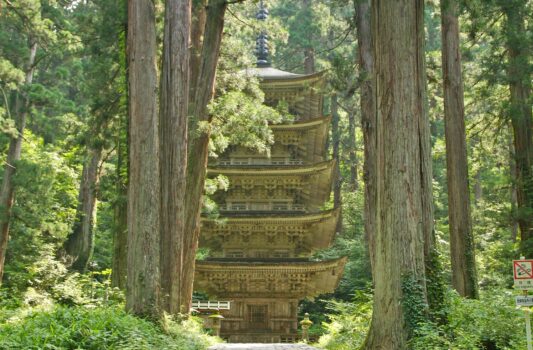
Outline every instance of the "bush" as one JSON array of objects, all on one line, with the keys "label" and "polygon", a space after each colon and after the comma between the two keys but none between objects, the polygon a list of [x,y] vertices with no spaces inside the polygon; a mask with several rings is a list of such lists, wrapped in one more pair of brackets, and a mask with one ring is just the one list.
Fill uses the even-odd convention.
[{"label": "bush", "polygon": [[418,328],[417,335],[412,341],[412,349],[417,350],[436,349],[434,350],[461,349],[513,350],[526,348],[525,339],[525,324],[523,313],[515,308],[514,301],[514,292],[510,290],[498,289],[483,292],[479,300],[472,300],[459,297],[454,291],[449,291],[447,299],[447,314],[448,323],[443,325],[423,324]]},{"label": "bush", "polygon": [[165,328],[165,333],[159,326],[128,314],[119,307],[96,308],[92,309],[81,307],[57,307],[51,311],[33,311],[26,314],[21,310],[0,325],[0,349],[12,350],[19,349],[75,349],[100,350],[109,349],[134,350],[150,349],[203,350],[215,342],[215,338],[208,336],[202,332],[200,323],[195,319],[186,320],[179,324],[170,320]]},{"label": "bush", "polygon": [[[447,323],[440,325],[429,323],[416,324],[414,337],[410,340],[409,348],[415,350],[471,350],[475,349],[494,350],[512,350],[525,349],[525,324],[523,312],[514,307],[514,291],[506,289],[496,289],[489,291],[482,292],[480,300],[472,300],[459,297],[454,291],[448,291],[446,295],[446,304],[443,310],[446,314]],[[352,350],[359,349],[365,340],[371,318],[371,301],[354,303],[336,302],[331,303],[333,314],[329,316],[332,322],[325,325],[327,333],[320,338],[318,346],[330,350]]]},{"label": "bush", "polygon": [[329,308],[334,313],[329,316],[331,323],[325,323],[324,327],[328,333],[319,338],[319,346],[329,350],[354,350],[359,348],[364,343],[370,322],[372,313],[371,299],[360,292],[357,298],[358,302],[343,302],[331,301]]}]

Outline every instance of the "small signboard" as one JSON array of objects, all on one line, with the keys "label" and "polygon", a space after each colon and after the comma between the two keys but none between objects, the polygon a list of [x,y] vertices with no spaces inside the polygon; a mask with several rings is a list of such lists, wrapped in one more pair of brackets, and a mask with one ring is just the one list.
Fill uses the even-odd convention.
[{"label": "small signboard", "polygon": [[533,290],[533,260],[513,260],[514,280],[514,284],[515,288],[523,290]]},{"label": "small signboard", "polygon": [[517,307],[518,306],[527,306],[525,307],[533,306],[533,297],[531,296],[516,296],[515,298]]}]

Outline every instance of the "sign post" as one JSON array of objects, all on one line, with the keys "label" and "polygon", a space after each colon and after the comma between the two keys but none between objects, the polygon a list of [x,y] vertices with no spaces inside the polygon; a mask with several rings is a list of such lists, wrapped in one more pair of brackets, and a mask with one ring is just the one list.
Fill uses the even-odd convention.
[{"label": "sign post", "polygon": [[523,290],[524,295],[516,297],[516,302],[517,306],[524,307],[526,326],[527,350],[533,350],[533,349],[530,314],[530,308],[533,304],[533,297],[528,297],[528,290],[533,290],[533,260],[527,260],[523,257],[519,260],[513,260],[513,270],[514,284],[515,288]]}]

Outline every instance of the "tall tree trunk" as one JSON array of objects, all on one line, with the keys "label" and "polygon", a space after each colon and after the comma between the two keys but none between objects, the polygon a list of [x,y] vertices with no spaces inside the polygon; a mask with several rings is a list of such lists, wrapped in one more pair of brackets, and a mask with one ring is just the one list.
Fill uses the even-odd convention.
[{"label": "tall tree trunk", "polygon": [[[13,180],[16,170],[17,162],[20,160],[22,143],[24,137],[23,135],[30,106],[30,98],[25,92],[23,96],[17,96],[15,119],[15,123],[18,135],[10,140],[7,158],[5,162],[2,186],[0,193],[0,211],[1,209],[0,221],[0,286],[3,278],[5,259],[9,237],[9,228],[15,192]],[[37,49],[37,43],[30,39],[30,46],[29,57],[27,65],[24,85],[27,87],[31,86],[35,69],[34,65]]]},{"label": "tall tree trunk", "polygon": [[503,10],[507,18],[505,26],[508,52],[508,58],[507,77],[509,82],[510,96],[510,114],[514,137],[518,214],[518,222],[520,229],[520,249],[523,254],[530,255],[533,248],[533,118],[531,106],[531,75],[528,68],[531,57],[528,47],[524,45],[525,21],[527,4],[526,0],[502,1]]},{"label": "tall tree trunk", "polygon": [[511,180],[509,197],[511,205],[511,216],[510,220],[511,226],[511,239],[514,244],[517,241],[519,229],[518,222],[516,219],[517,211],[517,199],[516,176],[516,168],[514,147],[512,138],[511,137],[508,139],[509,159],[509,175]]},{"label": "tall tree trunk", "polygon": [[360,96],[361,121],[363,134],[364,150],[364,155],[363,178],[365,186],[364,191],[365,204],[364,213],[365,236],[368,243],[370,260],[373,268],[374,264],[374,253],[375,248],[374,239],[376,224],[376,182],[377,178],[376,157],[376,149],[377,145],[376,132],[377,123],[375,109],[374,82],[372,78],[374,66],[372,52],[372,36],[370,19],[371,15],[371,4],[370,0],[354,0],[356,19],[358,50],[358,62],[359,64],[361,85]]},{"label": "tall tree trunk", "polygon": [[198,129],[199,121],[210,121],[207,109],[207,105],[213,97],[217,64],[219,56],[224,20],[224,16],[227,4],[226,0],[210,0],[207,9],[207,19],[202,48],[201,62],[196,83],[195,95],[189,109],[191,117],[189,124],[189,140],[187,182],[185,196],[186,209],[185,228],[186,236],[184,242],[183,271],[182,290],[185,299],[181,302],[187,312],[191,305],[193,286],[195,260],[200,230],[200,218],[203,200],[203,194],[207,165],[209,135],[207,131],[198,135]]},{"label": "tall tree trunk", "polygon": [[[337,94],[332,94],[331,99],[332,128],[332,135],[333,157],[335,161],[335,176],[333,184],[334,201],[333,202],[335,208],[342,208],[342,199],[341,195],[342,183],[342,179],[340,171],[340,133],[339,122],[340,116],[338,112],[338,98]],[[338,219],[337,225],[336,232],[341,233],[343,228],[342,221],[342,212]]]},{"label": "tall tree trunk", "polygon": [[96,213],[97,194],[100,176],[99,171],[99,167],[102,160],[102,146],[96,146],[94,147],[89,147],[83,168],[78,197],[78,206],[76,214],[76,219],[71,232],[68,236],[64,246],[65,251],[68,264],[72,269],[81,273],[85,271],[94,249],[94,228]]},{"label": "tall tree trunk", "polygon": [[349,130],[348,137],[349,158],[350,162],[350,177],[349,184],[352,191],[355,192],[359,189],[358,177],[358,173],[359,161],[357,156],[356,135],[356,126],[355,113],[353,110],[348,113],[348,120],[349,124],[348,126]]},{"label": "tall tree trunk", "polygon": [[427,183],[431,176],[429,152],[429,128],[426,107],[424,48],[423,1],[395,0],[374,1],[372,12],[373,51],[375,60],[375,89],[374,94],[377,108],[375,112],[376,128],[376,162],[378,174],[376,181],[376,225],[374,241],[374,280],[375,286],[372,322],[365,349],[407,349],[407,343],[418,323],[426,319],[427,305],[425,278],[425,239],[432,234],[430,205],[432,197]]},{"label": "tall tree trunk", "polygon": [[207,18],[206,19],[207,11],[206,13],[207,0],[193,0],[192,4],[191,25],[191,37],[190,60],[189,94],[190,105],[195,102],[193,100],[196,95],[197,81],[201,64],[201,57],[205,27]]},{"label": "tall tree trunk", "polygon": [[153,0],[128,0],[128,29],[127,33],[129,100],[129,170],[128,193],[128,243],[126,308],[132,313],[147,317],[158,318],[160,314],[158,308],[160,300],[160,204],[159,137],[157,100],[158,81],[157,72],[155,11]]},{"label": "tall tree trunk", "polygon": [[478,298],[477,277],[475,262],[474,243],[471,220],[470,207],[470,193],[468,183],[468,166],[464,114],[464,101],[459,34],[458,11],[459,6],[456,0],[441,0],[442,54],[444,93],[445,129],[448,193],[448,204],[452,277],[452,285],[462,297]]},{"label": "tall tree trunk", "polygon": [[114,204],[114,221],[112,277],[112,286],[117,287],[122,290],[126,290],[127,264],[127,222],[127,213],[128,209],[127,200],[127,173],[128,169],[127,162],[128,156],[127,139],[127,134],[120,127],[117,144],[117,155],[116,178],[117,176],[116,187],[117,197]]},{"label": "tall tree trunk", "polygon": [[[127,272],[127,248],[128,242],[127,238],[128,234],[127,228],[128,222],[127,218],[128,208],[127,200],[129,159],[129,129],[128,125],[129,105],[127,102],[129,98],[128,81],[127,76],[128,58],[126,53],[128,25],[126,20],[124,26],[125,36],[120,38],[120,46],[122,50],[121,61],[121,75],[124,74],[124,89],[126,93],[121,98],[120,104],[125,107],[126,115],[120,114],[118,122],[118,131],[116,135],[117,153],[116,176],[116,199],[113,204],[114,208],[113,227],[113,257],[111,282],[113,287],[117,287],[121,290],[126,290]],[[124,2],[123,6],[128,6]]]},{"label": "tall tree trunk", "polygon": [[172,314],[180,312],[188,312],[188,308],[182,311],[180,307],[187,298],[182,295],[183,265],[184,238],[186,234],[185,227],[185,201],[187,162],[187,121],[189,94],[189,44],[191,28],[191,0],[167,0],[165,4],[165,17],[161,81],[159,138],[160,142],[161,206],[161,242],[161,290],[162,296],[161,305],[162,309]]}]

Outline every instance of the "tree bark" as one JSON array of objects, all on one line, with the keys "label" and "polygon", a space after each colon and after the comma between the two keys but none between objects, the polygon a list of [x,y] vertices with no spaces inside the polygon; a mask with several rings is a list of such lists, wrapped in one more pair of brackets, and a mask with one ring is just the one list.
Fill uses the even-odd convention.
[{"label": "tree bark", "polygon": [[94,249],[94,227],[96,216],[96,211],[97,195],[100,175],[99,172],[99,167],[102,160],[102,146],[89,147],[88,152],[83,168],[78,197],[78,206],[76,214],[76,219],[71,232],[68,236],[64,246],[67,262],[71,269],[83,273],[86,269]]},{"label": "tree bark", "polygon": [[459,6],[456,0],[441,0],[442,54],[445,124],[447,175],[448,203],[452,276],[452,285],[461,296],[471,298],[478,298],[478,293],[474,246],[470,209],[470,193],[468,183],[468,166],[464,114],[464,101],[459,33],[458,12]]},{"label": "tree bark", "polygon": [[392,0],[373,1],[372,18],[373,48],[376,110],[374,119],[376,123],[376,222],[373,251],[374,259],[374,279],[375,287],[372,322],[365,349],[407,349],[407,343],[418,323],[427,320],[427,301],[425,279],[425,257],[426,239],[432,235],[431,208],[432,198],[427,183],[431,176],[429,148],[429,128],[426,107],[424,48],[423,1]]},{"label": "tree bark", "polygon": [[518,221],[516,220],[517,214],[517,199],[516,176],[516,172],[515,155],[513,141],[510,137],[508,141],[509,157],[509,175],[511,180],[510,187],[509,192],[510,190],[509,196],[511,207],[511,215],[510,219],[511,229],[511,239],[514,244],[517,241],[519,229]]},{"label": "tree bark", "polygon": [[[333,190],[334,198],[333,202],[335,208],[342,208],[342,199],[341,195],[342,183],[342,179],[340,171],[340,134],[339,121],[340,117],[338,111],[338,98],[336,94],[331,95],[332,132],[333,159],[335,160],[335,176],[333,184]],[[342,233],[343,224],[342,223],[342,212],[338,219],[336,231],[338,233]]]},{"label": "tree bark", "polygon": [[355,112],[351,110],[348,114],[348,120],[349,124],[348,126],[349,130],[348,137],[349,137],[348,144],[349,151],[350,169],[350,179],[349,184],[352,191],[355,192],[359,189],[358,177],[358,173],[359,161],[357,156],[356,135],[356,127]]},{"label": "tree bark", "polygon": [[114,204],[114,224],[113,245],[112,282],[112,286],[124,290],[126,289],[127,265],[127,237],[128,233],[127,228],[128,221],[127,216],[128,207],[127,202],[127,174],[128,170],[127,161],[128,157],[127,136],[127,132],[123,132],[120,127],[117,144],[117,157],[116,174],[117,180],[116,184],[117,198]]},{"label": "tree bark", "polygon": [[356,19],[358,50],[358,60],[360,72],[360,98],[361,120],[363,134],[364,150],[364,155],[363,178],[365,186],[364,191],[365,204],[364,211],[364,216],[365,236],[368,243],[370,260],[373,268],[374,264],[374,239],[376,223],[376,181],[377,177],[376,158],[376,129],[377,123],[375,111],[374,82],[372,78],[373,73],[372,36],[370,20],[371,14],[371,6],[370,0],[354,0]]},{"label": "tree bark", "polygon": [[202,46],[201,63],[196,82],[195,95],[192,99],[193,102],[189,109],[191,117],[189,123],[189,144],[188,157],[187,180],[185,195],[186,209],[185,230],[186,234],[184,242],[183,271],[182,290],[185,299],[181,301],[183,306],[188,312],[191,306],[194,277],[194,267],[200,229],[200,218],[203,200],[203,194],[207,165],[209,133],[203,132],[199,134],[198,127],[200,121],[210,121],[207,106],[214,94],[215,79],[224,22],[224,16],[227,4],[226,0],[210,0],[207,9],[207,20],[204,35],[204,41]]},{"label": "tree bark", "polygon": [[[9,236],[11,213],[14,201],[15,190],[13,181],[16,171],[17,162],[21,159],[21,149],[24,136],[23,135],[30,106],[30,98],[25,92],[23,96],[17,96],[15,123],[18,135],[10,140],[8,152],[3,174],[2,187],[0,193],[0,208],[1,212],[0,221],[0,286],[3,278],[5,258]],[[35,69],[35,60],[37,49],[37,43],[30,38],[29,57],[26,72],[24,85],[27,87],[31,86]]]},{"label": "tree bark", "polygon": [[190,61],[189,93],[190,105],[194,102],[193,100],[196,95],[196,90],[201,62],[201,57],[205,27],[207,18],[206,15],[207,0],[193,0],[192,6],[191,25],[191,38]]},{"label": "tree bark", "polygon": [[181,311],[182,300],[188,299],[182,295],[184,238],[186,234],[185,227],[185,204],[187,157],[187,119],[189,95],[189,44],[191,29],[191,0],[167,0],[165,4],[165,17],[161,81],[159,137],[160,145],[161,205],[161,236],[160,240],[161,264],[161,309],[169,313],[188,312],[188,308]]},{"label": "tree bark", "polygon": [[531,75],[528,68],[531,57],[527,47],[523,43],[524,38],[527,2],[523,0],[502,1],[502,7],[506,17],[505,29],[506,33],[508,59],[507,76],[509,82],[510,98],[510,114],[514,137],[518,213],[517,217],[520,230],[520,251],[526,255],[530,254],[533,248],[533,118],[531,106]]},{"label": "tree bark", "polygon": [[160,204],[159,135],[157,97],[158,84],[157,73],[155,10],[153,0],[128,0],[128,29],[127,33],[129,100],[129,170],[128,193],[128,243],[126,308],[132,313],[149,318],[158,318],[160,314],[158,307],[160,300]]}]

